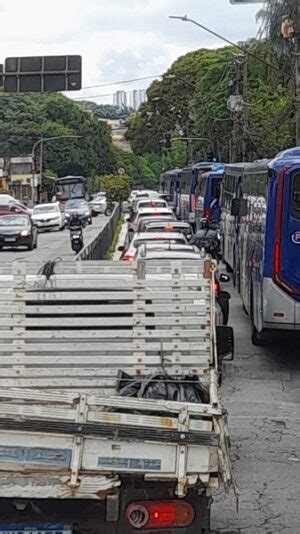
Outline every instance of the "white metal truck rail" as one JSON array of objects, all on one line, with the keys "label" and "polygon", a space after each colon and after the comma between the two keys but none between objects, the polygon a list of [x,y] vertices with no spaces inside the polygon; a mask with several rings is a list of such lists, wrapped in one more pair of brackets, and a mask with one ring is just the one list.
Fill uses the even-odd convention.
[{"label": "white metal truck rail", "polygon": [[[213,266],[210,261],[194,262],[156,262],[150,265],[145,262],[132,266],[102,262],[58,264],[50,280],[36,274],[40,266],[25,264],[0,268],[0,366],[0,497],[65,498],[100,498],[101,494],[119,485],[122,474],[141,475],[146,479],[177,480],[177,493],[183,497],[189,485],[194,485],[200,479],[208,489],[218,486],[220,476],[227,487],[231,482],[231,474],[225,413],[218,400],[215,348]],[[193,404],[117,396],[118,372],[123,371],[136,379],[147,379],[159,373],[180,379],[198,377],[209,391],[210,402],[206,404]]]}]

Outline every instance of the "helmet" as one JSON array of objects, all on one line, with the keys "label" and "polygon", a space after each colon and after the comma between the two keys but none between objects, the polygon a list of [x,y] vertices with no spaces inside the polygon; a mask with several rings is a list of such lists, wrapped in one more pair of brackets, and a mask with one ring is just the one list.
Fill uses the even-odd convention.
[{"label": "helmet", "polygon": [[201,218],[200,224],[200,228],[203,229],[208,229],[209,227],[209,220],[207,218],[203,218],[202,220]]}]

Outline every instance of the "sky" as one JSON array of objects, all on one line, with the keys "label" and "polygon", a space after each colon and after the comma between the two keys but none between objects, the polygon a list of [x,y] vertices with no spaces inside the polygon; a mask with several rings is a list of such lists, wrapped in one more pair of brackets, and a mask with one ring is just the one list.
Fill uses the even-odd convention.
[{"label": "sky", "polygon": [[[84,87],[136,78],[158,75],[166,70],[177,57],[197,48],[222,46],[222,42],[199,28],[189,23],[168,19],[169,15],[187,15],[236,42],[257,35],[257,26],[255,17],[260,5],[232,6],[229,0],[39,0],[0,0],[0,17],[1,23],[0,44],[0,63],[4,63],[5,57],[33,55],[80,54],[83,58],[83,83]],[[127,84],[117,84],[104,87],[87,89],[79,93],[68,95],[77,98],[109,94],[119,89],[130,90],[147,87],[152,80],[145,80]],[[110,103],[112,99],[108,96],[103,98],[91,98],[96,102]]]}]

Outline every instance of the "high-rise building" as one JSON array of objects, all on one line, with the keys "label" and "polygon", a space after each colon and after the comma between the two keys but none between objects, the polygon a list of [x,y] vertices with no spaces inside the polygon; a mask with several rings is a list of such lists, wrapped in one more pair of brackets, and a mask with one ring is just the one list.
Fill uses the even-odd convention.
[{"label": "high-rise building", "polygon": [[124,91],[118,91],[114,94],[113,99],[113,101],[114,105],[122,109],[128,107],[127,97],[127,93]]},{"label": "high-rise building", "polygon": [[130,97],[129,99],[130,103],[130,107],[136,111],[138,111],[139,107],[145,102],[146,102],[147,98],[146,91],[144,90],[134,90],[130,93]]}]

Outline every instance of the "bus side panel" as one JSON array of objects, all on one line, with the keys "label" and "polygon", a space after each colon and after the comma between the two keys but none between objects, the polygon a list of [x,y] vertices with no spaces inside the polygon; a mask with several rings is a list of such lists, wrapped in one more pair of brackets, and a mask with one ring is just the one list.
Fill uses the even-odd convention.
[{"label": "bus side panel", "polygon": [[281,243],[281,276],[284,282],[290,285],[298,296],[298,300],[300,300],[300,166],[295,166],[284,176],[283,211]]}]

